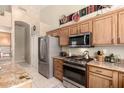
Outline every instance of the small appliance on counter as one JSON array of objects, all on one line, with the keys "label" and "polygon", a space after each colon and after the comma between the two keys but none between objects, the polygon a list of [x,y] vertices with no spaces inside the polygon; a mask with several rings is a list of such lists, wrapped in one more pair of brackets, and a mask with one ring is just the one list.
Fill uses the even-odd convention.
[{"label": "small appliance on counter", "polygon": [[102,62],[104,62],[104,55],[103,51],[97,51],[97,57],[96,55],[97,61]]},{"label": "small appliance on counter", "polygon": [[119,62],[120,60],[117,55],[116,57],[114,54],[110,54],[109,56],[105,56],[105,57],[104,61],[107,62],[116,63],[114,62]]},{"label": "small appliance on counter", "polygon": [[68,55],[65,51],[61,51],[60,54],[61,57],[66,57]]}]

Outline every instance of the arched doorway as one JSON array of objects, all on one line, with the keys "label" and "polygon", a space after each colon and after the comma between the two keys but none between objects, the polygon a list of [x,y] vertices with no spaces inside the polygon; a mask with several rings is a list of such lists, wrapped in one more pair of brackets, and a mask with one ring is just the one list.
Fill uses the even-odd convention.
[{"label": "arched doorway", "polygon": [[31,54],[30,47],[30,41],[31,43],[30,38],[30,25],[22,21],[15,21],[15,62],[18,63],[25,62],[29,64],[30,64],[31,60],[31,55],[30,52]]}]

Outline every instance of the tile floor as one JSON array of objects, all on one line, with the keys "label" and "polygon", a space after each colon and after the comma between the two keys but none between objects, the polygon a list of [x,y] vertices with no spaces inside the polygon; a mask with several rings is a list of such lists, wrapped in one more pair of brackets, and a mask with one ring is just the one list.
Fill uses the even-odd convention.
[{"label": "tile floor", "polygon": [[63,84],[61,83],[63,82],[61,82],[57,79],[53,77],[54,78],[48,79],[46,78],[40,74],[39,74],[37,69],[24,62],[18,64],[23,67],[32,77],[33,78],[32,83],[32,87],[35,88],[64,88]]}]

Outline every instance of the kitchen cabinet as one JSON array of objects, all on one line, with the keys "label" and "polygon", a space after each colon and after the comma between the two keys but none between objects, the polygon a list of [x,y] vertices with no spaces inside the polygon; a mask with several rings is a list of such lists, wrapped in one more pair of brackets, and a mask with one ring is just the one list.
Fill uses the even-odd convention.
[{"label": "kitchen cabinet", "polygon": [[[93,34],[93,45],[111,45],[120,44],[124,44],[124,35],[123,37],[124,31],[124,8],[123,8],[121,9],[120,9],[108,12],[104,14],[99,15],[86,20],[80,22],[73,25],[71,25],[64,27],[60,28],[59,31],[60,45],[63,46],[67,46],[68,44],[68,36],[70,35],[74,35],[81,34],[85,32],[92,32]],[[53,32],[54,32],[54,35],[52,36],[57,36],[57,35],[56,31],[51,32],[51,30],[49,33],[53,34]]]},{"label": "kitchen cabinet", "polygon": [[69,27],[63,27],[65,28],[61,28],[59,38],[60,42],[60,46],[67,46],[69,41]]},{"label": "kitchen cabinet", "polygon": [[88,21],[81,22],[79,26],[79,29],[80,33],[87,32],[92,32],[92,20],[86,20]]},{"label": "kitchen cabinet", "polygon": [[111,88],[112,86],[112,79],[108,77],[104,77],[104,76],[93,73],[90,72],[89,75],[89,88]]},{"label": "kitchen cabinet", "polygon": [[123,37],[124,33],[124,10],[123,10],[119,12],[119,16],[118,19],[119,17],[118,21],[119,19],[118,24],[119,28],[118,26],[119,29],[118,30],[118,39],[117,37],[118,44],[124,44],[124,35]]},{"label": "kitchen cabinet", "polygon": [[70,26],[69,35],[77,35],[79,32],[79,28],[77,23],[76,25],[74,25]]},{"label": "kitchen cabinet", "polygon": [[104,14],[100,16],[93,19],[93,44],[96,45],[109,45],[107,44],[111,45],[109,44],[115,44],[116,43],[116,39],[117,27],[117,13],[112,13],[114,14],[105,14],[104,16]]},{"label": "kitchen cabinet", "polygon": [[88,87],[91,88],[117,88],[118,86],[118,72],[106,69],[98,67],[90,66],[88,66]]},{"label": "kitchen cabinet", "polygon": [[54,65],[54,76],[58,79],[62,81],[63,79],[63,64],[64,64],[63,60],[58,59],[54,58],[54,63],[53,61]]},{"label": "kitchen cabinet", "polygon": [[58,29],[51,31],[47,32],[47,35],[54,36],[54,37],[58,37],[59,35],[60,29]]},{"label": "kitchen cabinet", "polygon": [[6,32],[0,32],[0,46],[10,46],[11,44],[11,34]]},{"label": "kitchen cabinet", "polygon": [[124,73],[120,72],[119,75],[119,88],[124,88]]}]

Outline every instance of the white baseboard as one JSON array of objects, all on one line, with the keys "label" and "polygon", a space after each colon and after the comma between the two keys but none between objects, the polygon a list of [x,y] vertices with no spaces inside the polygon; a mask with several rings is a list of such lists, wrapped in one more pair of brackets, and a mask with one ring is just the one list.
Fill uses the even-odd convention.
[{"label": "white baseboard", "polygon": [[16,64],[17,63],[25,62],[25,60],[15,60]]}]

